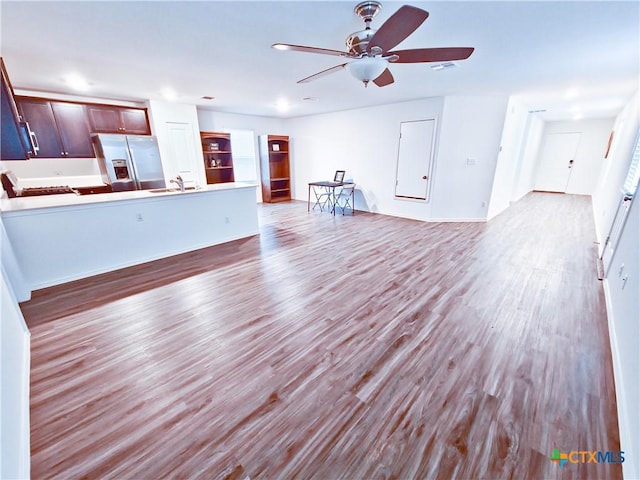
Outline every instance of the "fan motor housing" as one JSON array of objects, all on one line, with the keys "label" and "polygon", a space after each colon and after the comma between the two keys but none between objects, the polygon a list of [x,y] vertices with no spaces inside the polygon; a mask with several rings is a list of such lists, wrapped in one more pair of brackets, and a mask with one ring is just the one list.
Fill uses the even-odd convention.
[{"label": "fan motor housing", "polygon": [[366,29],[352,33],[346,40],[346,45],[350,53],[356,55],[360,55],[365,53],[368,45],[371,38],[377,31],[373,29]]}]

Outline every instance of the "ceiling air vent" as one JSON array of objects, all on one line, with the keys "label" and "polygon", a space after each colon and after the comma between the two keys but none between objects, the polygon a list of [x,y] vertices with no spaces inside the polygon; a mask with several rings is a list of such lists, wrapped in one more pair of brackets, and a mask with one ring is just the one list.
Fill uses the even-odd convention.
[{"label": "ceiling air vent", "polygon": [[438,64],[432,65],[431,68],[438,71],[441,70],[454,68],[457,66],[454,62],[448,61],[449,62],[445,62]]}]

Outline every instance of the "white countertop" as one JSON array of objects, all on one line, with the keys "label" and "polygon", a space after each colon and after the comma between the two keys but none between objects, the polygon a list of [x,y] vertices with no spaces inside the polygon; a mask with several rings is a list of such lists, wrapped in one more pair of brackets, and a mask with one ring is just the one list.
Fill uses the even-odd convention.
[{"label": "white countertop", "polygon": [[83,195],[69,194],[48,195],[28,197],[4,198],[0,199],[0,210],[3,214],[30,210],[63,207],[84,206],[122,201],[151,200],[164,198],[171,196],[193,195],[247,188],[255,188],[257,184],[238,182],[229,182],[231,183],[210,184],[199,189],[187,190],[184,193],[174,188],[164,192],[152,192],[157,189]]}]

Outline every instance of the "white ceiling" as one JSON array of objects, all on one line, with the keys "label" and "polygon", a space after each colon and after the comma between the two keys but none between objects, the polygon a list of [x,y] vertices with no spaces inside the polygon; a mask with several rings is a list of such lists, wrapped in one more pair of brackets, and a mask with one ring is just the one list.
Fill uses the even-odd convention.
[{"label": "white ceiling", "polygon": [[[525,1],[383,1],[383,8],[371,25],[376,29],[403,4],[410,4],[431,12],[428,20],[396,49],[436,47],[476,47],[472,56],[453,69],[434,71],[429,64],[391,64],[396,84],[381,88],[371,84],[367,89],[344,70],[303,85],[295,81],[342,62],[343,58],[271,49],[271,43],[282,42],[343,50],[346,35],[362,28],[363,23],[352,11],[358,0],[322,2],[316,1],[202,1],[188,2],[160,1],[126,2],[106,1],[0,1],[1,51],[15,89],[76,94],[64,81],[64,76],[75,71],[88,79],[91,89],[83,94],[99,98],[138,101],[162,98],[162,90],[168,87],[176,91],[178,102],[194,104],[220,111],[270,116],[290,117],[447,95],[517,95],[533,110],[547,110],[543,115],[548,121],[581,115],[585,118],[615,116],[639,87],[640,2]],[[277,105],[283,98],[291,105],[287,112],[278,112]],[[204,95],[215,96],[214,100],[201,100]],[[304,101],[304,97],[315,97],[317,101]]]}]

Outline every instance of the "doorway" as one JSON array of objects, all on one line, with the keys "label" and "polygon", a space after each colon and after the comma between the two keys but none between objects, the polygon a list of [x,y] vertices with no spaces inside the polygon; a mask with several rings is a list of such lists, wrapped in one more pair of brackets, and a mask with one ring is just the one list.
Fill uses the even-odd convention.
[{"label": "doorway", "polygon": [[433,155],[433,147],[435,139],[435,119],[401,122],[396,179],[395,197],[400,197],[424,200],[428,199],[431,167]]},{"label": "doorway", "polygon": [[[234,177],[236,182],[259,183],[260,174],[259,171],[259,162],[256,153],[255,144],[256,138],[253,130],[237,130],[233,129],[226,131],[230,134],[231,144],[233,155]],[[258,203],[262,202],[262,193],[260,188],[256,188],[256,200]]]},{"label": "doorway", "polygon": [[580,141],[581,133],[557,133],[547,135],[546,137],[541,155],[534,188],[535,190],[542,191],[565,193],[569,184],[577,150]]}]

